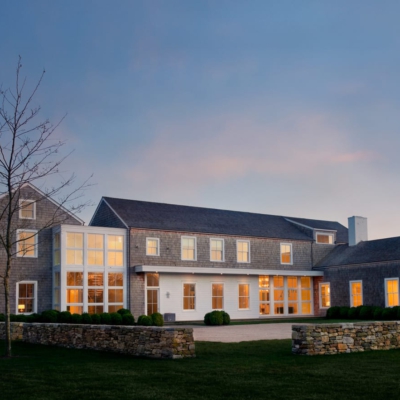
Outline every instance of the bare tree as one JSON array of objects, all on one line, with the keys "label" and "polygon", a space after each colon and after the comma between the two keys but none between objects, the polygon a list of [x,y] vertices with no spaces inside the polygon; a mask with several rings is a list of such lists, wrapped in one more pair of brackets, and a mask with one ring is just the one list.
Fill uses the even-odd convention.
[{"label": "bare tree", "polygon": [[[31,244],[30,238],[37,236],[44,230],[64,222],[68,215],[65,210],[78,213],[89,204],[81,199],[89,185],[88,180],[77,186],[75,182],[77,177],[73,174],[64,179],[60,166],[70,154],[61,155],[65,142],[54,138],[55,131],[64,118],[54,125],[47,120],[37,121],[41,108],[33,104],[34,98],[41,84],[45,71],[43,71],[35,86],[26,94],[26,79],[21,79],[21,57],[17,62],[15,87],[11,89],[4,89],[0,87],[0,239],[0,278],[4,286],[5,306],[6,348],[5,357],[11,357],[10,293],[10,277],[17,252],[29,252]],[[56,183],[50,187],[41,189],[44,195],[40,201],[44,199],[57,197],[58,207],[37,227],[37,231],[23,237],[17,236],[17,230],[25,227],[24,221],[18,218],[19,213],[24,204],[20,202],[21,190],[28,184],[42,187],[49,180]]]}]

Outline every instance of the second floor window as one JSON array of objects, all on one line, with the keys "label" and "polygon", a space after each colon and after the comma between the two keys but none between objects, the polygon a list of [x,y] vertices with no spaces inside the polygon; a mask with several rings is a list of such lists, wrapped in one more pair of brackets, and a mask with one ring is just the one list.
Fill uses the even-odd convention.
[{"label": "second floor window", "polygon": [[292,264],[292,245],[290,244],[285,243],[281,243],[281,264]]},{"label": "second floor window", "polygon": [[224,240],[222,239],[210,239],[210,260],[213,261],[224,261]]},{"label": "second floor window", "polygon": [[160,242],[158,238],[147,238],[146,241],[146,255],[159,256],[160,253],[159,252]]},{"label": "second floor window", "polygon": [[83,265],[83,233],[75,233],[67,232],[67,265]]},{"label": "second floor window", "polygon": [[22,219],[35,219],[36,215],[35,216],[36,207],[36,203],[32,200],[20,200],[19,203],[19,218]]},{"label": "second floor window", "polygon": [[119,236],[109,235],[108,238],[108,265],[110,266],[119,267],[123,266],[123,236]]},{"label": "second floor window", "polygon": [[181,256],[182,260],[196,260],[196,238],[192,237],[182,237],[181,240],[181,248],[182,254]]},{"label": "second floor window", "polygon": [[37,257],[37,231],[27,230],[17,230],[17,257]]},{"label": "second floor window", "polygon": [[250,243],[251,242],[247,241],[238,240],[237,243],[237,262],[245,263],[249,263],[250,261]]},{"label": "second floor window", "polygon": [[104,266],[104,235],[94,234],[88,234],[88,254],[87,252],[88,260],[88,265],[93,265]]}]

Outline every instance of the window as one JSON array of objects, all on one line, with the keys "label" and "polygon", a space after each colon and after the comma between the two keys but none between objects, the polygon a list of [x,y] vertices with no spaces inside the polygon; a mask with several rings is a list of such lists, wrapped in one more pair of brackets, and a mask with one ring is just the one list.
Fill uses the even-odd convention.
[{"label": "window", "polygon": [[67,311],[71,312],[71,314],[75,313],[82,314],[83,310],[83,272],[67,272]]},{"label": "window", "polygon": [[104,266],[104,235],[98,234],[88,234],[88,265]]},{"label": "window", "polygon": [[238,240],[237,243],[237,262],[244,263],[249,263],[250,261],[250,243],[251,242],[247,241]]},{"label": "window", "polygon": [[323,244],[334,244],[334,234],[322,233],[317,233],[316,236],[316,243]]},{"label": "window", "polygon": [[108,273],[108,313],[116,312],[123,307],[123,273]]},{"label": "window", "polygon": [[222,239],[210,239],[210,260],[213,261],[224,261],[224,240]]},{"label": "window", "polygon": [[281,243],[280,247],[281,251],[281,264],[292,264],[292,246],[291,244]]},{"label": "window", "polygon": [[16,314],[28,314],[37,312],[36,302],[37,286],[37,282],[31,281],[23,281],[17,283],[17,307]]},{"label": "window", "polygon": [[123,236],[119,236],[109,235],[107,239],[108,241],[108,265],[114,267],[122,267],[123,265]]},{"label": "window", "polygon": [[356,307],[362,305],[363,303],[362,285],[362,281],[350,281],[350,306],[352,307]]},{"label": "window", "polygon": [[285,313],[284,306],[284,277],[282,276],[274,276],[273,278],[274,292],[274,314],[278,315],[283,314]]},{"label": "window", "polygon": [[53,265],[60,265],[61,260],[60,257],[60,233],[56,233],[54,236],[53,241],[53,246],[54,250],[53,257]]},{"label": "window", "polygon": [[215,310],[222,310],[223,308],[224,287],[225,286],[221,283],[213,283],[212,286],[212,309]]},{"label": "window", "polygon": [[59,311],[60,309],[61,300],[60,297],[60,288],[61,284],[60,279],[60,272],[56,272],[54,273],[53,290],[53,307],[54,309]]},{"label": "window", "polygon": [[37,231],[33,230],[17,230],[17,257],[30,257],[37,258]]},{"label": "window", "polygon": [[147,315],[150,315],[154,313],[159,311],[159,273],[147,273],[146,276],[147,288],[146,292],[147,302]]},{"label": "window", "polygon": [[270,313],[270,277],[268,276],[259,276],[259,314],[262,315],[269,315]]},{"label": "window", "polygon": [[19,218],[22,219],[36,219],[36,204],[34,200],[20,200],[19,203]]},{"label": "window", "polygon": [[311,278],[309,277],[302,277],[300,278],[301,288],[301,313],[304,314],[310,314],[312,313],[311,298]]},{"label": "window", "polygon": [[88,272],[88,314],[94,314],[103,313],[104,309],[104,274],[96,272]]},{"label": "window", "polygon": [[287,285],[288,307],[288,314],[294,314],[294,315],[298,314],[298,278],[296,277],[287,277]]},{"label": "window", "polygon": [[386,278],[385,281],[385,297],[386,307],[391,307],[400,305],[399,304],[399,290],[398,292],[399,284],[399,279],[397,278]]},{"label": "window", "polygon": [[330,291],[330,283],[320,283],[320,302],[321,308],[328,308],[331,306]]},{"label": "window", "polygon": [[239,299],[238,297],[239,303],[239,309],[249,309],[249,284],[239,284]]},{"label": "window", "polygon": [[197,256],[196,251],[196,238],[194,237],[182,237],[181,240],[181,259],[184,260],[196,260]]},{"label": "window", "polygon": [[160,254],[159,249],[160,251],[160,239],[158,238],[147,238],[146,241],[146,255],[157,256],[161,255]]},{"label": "window", "polygon": [[67,265],[83,265],[83,233],[75,233],[67,232]]},{"label": "window", "polygon": [[196,285],[193,283],[184,283],[183,286],[183,309],[186,310],[195,310],[195,302],[196,298],[195,294],[196,290]]}]

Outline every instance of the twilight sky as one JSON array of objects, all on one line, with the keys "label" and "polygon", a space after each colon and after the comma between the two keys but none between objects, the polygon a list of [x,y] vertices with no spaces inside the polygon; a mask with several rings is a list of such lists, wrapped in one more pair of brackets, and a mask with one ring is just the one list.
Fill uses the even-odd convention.
[{"label": "twilight sky", "polygon": [[[63,114],[69,113],[56,134],[68,141],[68,150],[76,149],[65,164],[65,171],[75,171],[82,180],[94,172],[93,184],[87,195],[96,206],[102,195],[133,199],[338,221],[347,226],[347,217],[354,215],[368,217],[369,239],[400,235],[400,2],[387,0],[304,0],[218,1],[195,0],[63,1],[3,1],[0,16],[0,81],[4,87],[13,85],[17,56],[22,55],[23,73],[33,85],[44,67],[47,71],[37,99],[42,107],[42,116],[56,122]],[[92,206],[80,216],[88,223],[94,211]]]}]

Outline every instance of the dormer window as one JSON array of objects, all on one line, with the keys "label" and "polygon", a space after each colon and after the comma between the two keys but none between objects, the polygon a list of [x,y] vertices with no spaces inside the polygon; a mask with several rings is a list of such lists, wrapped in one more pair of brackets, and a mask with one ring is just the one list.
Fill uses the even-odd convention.
[{"label": "dormer window", "polygon": [[334,244],[334,234],[332,233],[322,233],[318,232],[316,235],[316,243],[323,244]]},{"label": "dormer window", "polygon": [[20,200],[19,203],[19,218],[22,219],[35,219],[36,217],[36,203],[32,200]]}]

